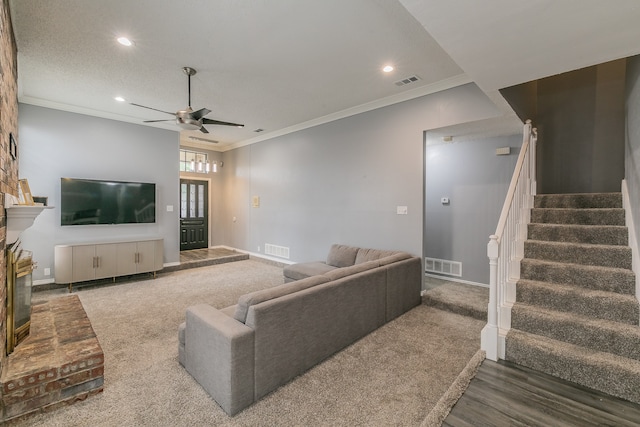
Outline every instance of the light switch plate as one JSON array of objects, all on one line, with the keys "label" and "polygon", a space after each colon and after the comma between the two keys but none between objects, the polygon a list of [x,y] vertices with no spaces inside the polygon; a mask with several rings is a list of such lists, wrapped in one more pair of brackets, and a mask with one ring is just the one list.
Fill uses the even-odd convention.
[{"label": "light switch plate", "polygon": [[408,207],[406,206],[397,206],[397,214],[400,215],[407,215],[408,213]]}]

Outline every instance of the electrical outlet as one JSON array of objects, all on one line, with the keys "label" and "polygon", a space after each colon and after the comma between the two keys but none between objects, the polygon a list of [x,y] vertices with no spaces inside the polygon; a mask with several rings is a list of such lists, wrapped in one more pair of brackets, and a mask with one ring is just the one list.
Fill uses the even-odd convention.
[{"label": "electrical outlet", "polygon": [[259,245],[257,248],[258,253],[259,252],[261,251],[261,247]]},{"label": "electrical outlet", "polygon": [[43,276],[49,276],[51,275],[51,271],[50,268],[44,268],[43,274],[45,275]]}]

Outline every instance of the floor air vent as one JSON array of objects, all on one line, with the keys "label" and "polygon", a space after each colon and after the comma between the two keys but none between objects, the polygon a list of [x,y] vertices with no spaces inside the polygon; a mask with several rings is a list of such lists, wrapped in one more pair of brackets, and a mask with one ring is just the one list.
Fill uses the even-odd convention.
[{"label": "floor air vent", "polygon": [[290,255],[289,254],[289,248],[270,244],[266,244],[264,245],[265,253],[266,255],[270,255],[282,258],[289,259]]},{"label": "floor air vent", "polygon": [[425,258],[425,272],[430,273],[435,273],[454,276],[461,277],[462,275],[462,262],[453,261],[431,258]]},{"label": "floor air vent", "polygon": [[398,86],[402,86],[416,82],[420,80],[420,78],[414,75],[412,76],[411,76],[395,82],[395,85]]}]

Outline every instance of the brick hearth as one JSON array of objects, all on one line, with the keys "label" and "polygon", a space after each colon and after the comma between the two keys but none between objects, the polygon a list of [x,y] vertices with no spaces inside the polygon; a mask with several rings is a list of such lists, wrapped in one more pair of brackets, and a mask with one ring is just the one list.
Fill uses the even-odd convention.
[{"label": "brick hearth", "polygon": [[2,412],[0,422],[30,413],[50,410],[85,398],[102,391],[104,379],[104,354],[78,296],[72,295],[33,305],[32,311],[30,335],[5,360],[0,381],[1,405]]}]

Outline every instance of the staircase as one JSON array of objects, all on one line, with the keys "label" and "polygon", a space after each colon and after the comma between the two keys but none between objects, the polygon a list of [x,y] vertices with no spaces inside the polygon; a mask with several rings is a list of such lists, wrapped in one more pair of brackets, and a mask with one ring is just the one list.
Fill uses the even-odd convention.
[{"label": "staircase", "polygon": [[506,338],[506,360],[640,404],[640,307],[635,295],[635,276],[631,269],[631,249],[628,244],[621,193],[602,193],[604,194],[536,195],[521,265],[520,279],[517,283],[516,300],[511,313],[511,329]]}]

